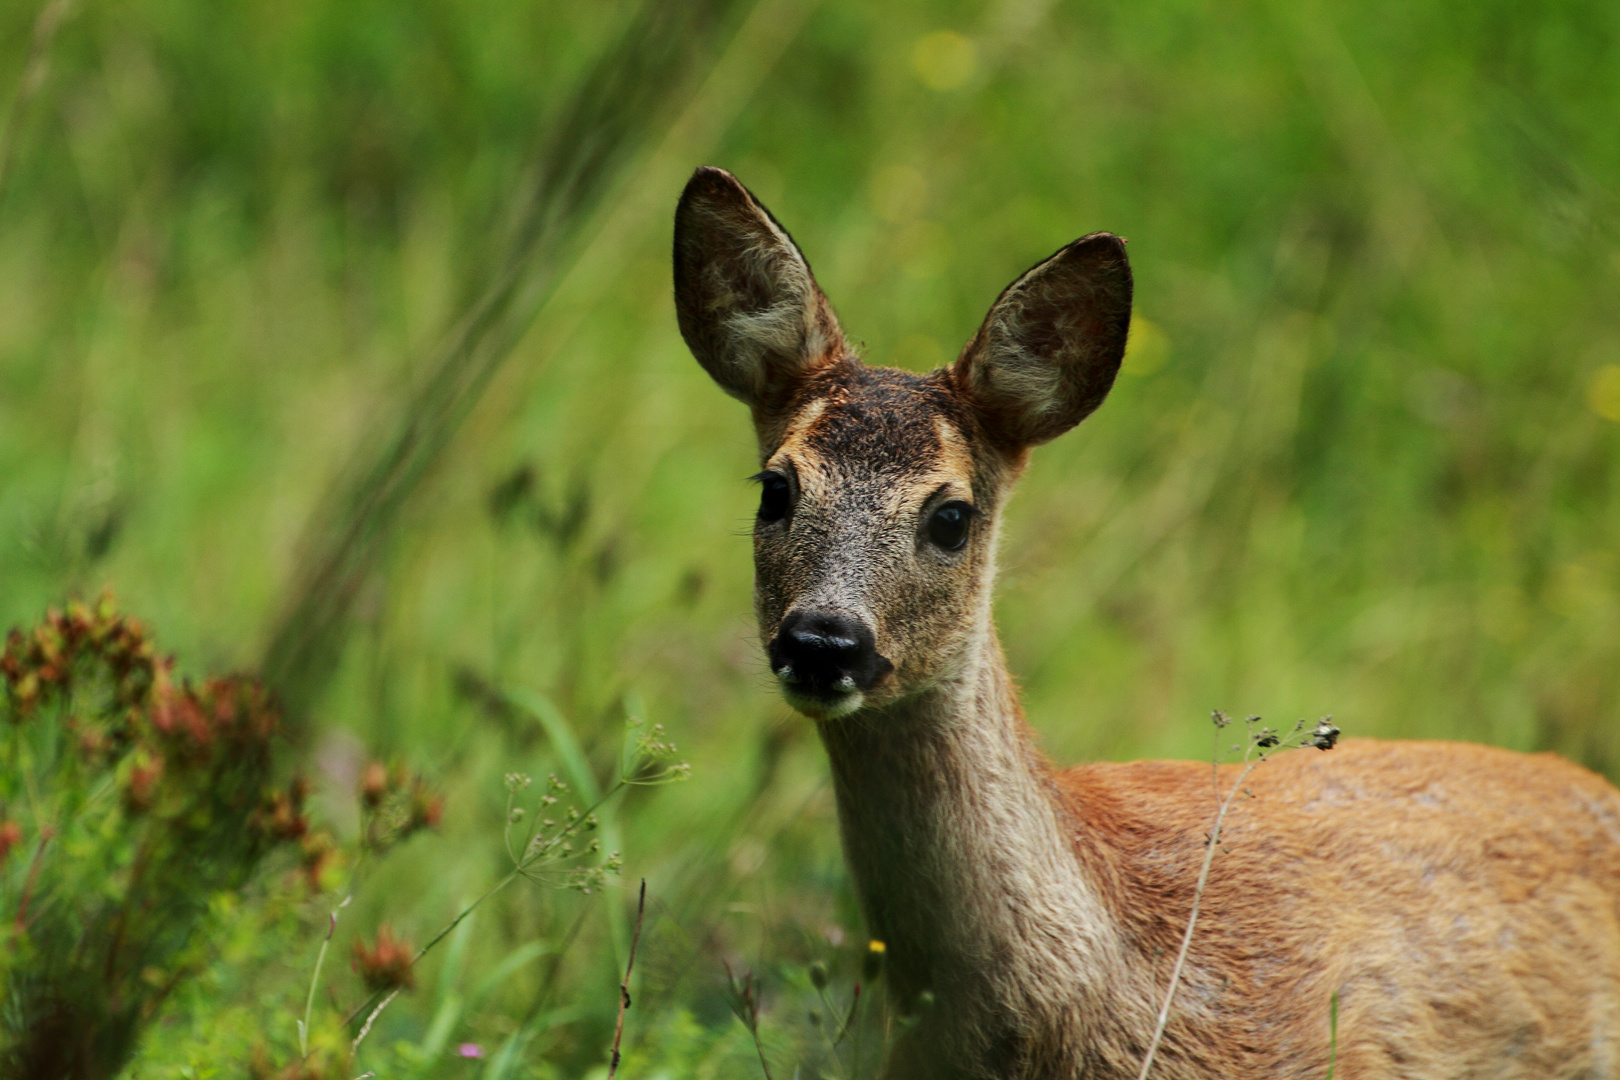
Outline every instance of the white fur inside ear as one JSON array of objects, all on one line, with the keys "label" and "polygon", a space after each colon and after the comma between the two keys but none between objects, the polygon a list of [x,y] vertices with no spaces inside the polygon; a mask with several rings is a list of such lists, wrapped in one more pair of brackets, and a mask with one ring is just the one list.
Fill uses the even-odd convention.
[{"label": "white fur inside ear", "polygon": [[1043,419],[1057,415],[1066,406],[1069,363],[1061,351],[1053,355],[1039,355],[1027,343],[1032,336],[1031,327],[1022,322],[1024,304],[1014,300],[991,314],[986,344],[986,362],[975,366],[975,377],[999,399],[1017,402],[1020,409]]},{"label": "white fur inside ear", "polygon": [[1094,234],[1069,245],[1016,280],[993,305],[981,329],[956,366],[989,425],[1009,442],[1028,445],[1049,440],[1076,424],[1097,407],[1108,393],[1122,358],[1128,328],[1132,286],[1122,242],[1106,234]]},{"label": "white fur inside ear", "polygon": [[784,229],[730,176],[718,170],[699,170],[683,196],[676,220],[676,303],[682,331],[697,358],[726,391],[752,404],[781,398],[792,383],[838,350],[838,327],[805,259]]},{"label": "white fur inside ear", "polygon": [[777,375],[805,366],[810,359],[822,355],[830,343],[814,318],[816,307],[815,284],[808,268],[788,238],[773,227],[775,245],[757,244],[743,251],[744,272],[759,283],[773,283],[776,299],[764,309],[748,310],[736,294],[726,294],[725,301],[716,305],[722,328],[727,365],[758,394],[764,391],[773,364],[778,366]]}]

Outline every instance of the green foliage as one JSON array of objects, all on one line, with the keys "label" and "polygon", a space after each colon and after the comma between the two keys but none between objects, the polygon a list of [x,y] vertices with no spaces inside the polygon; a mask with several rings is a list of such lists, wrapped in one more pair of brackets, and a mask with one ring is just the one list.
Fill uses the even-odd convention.
[{"label": "green foliage", "polygon": [[115,1076],[129,1058],[142,1029],[179,982],[211,961],[211,909],[242,885],[269,848],[304,837],[303,786],[270,787],[270,764],[277,719],[262,688],[246,679],[212,679],[197,687],[172,681],[170,661],[159,659],[139,622],[119,616],[106,598],[93,609],[75,602],[28,632],[12,631],[0,660],[7,693],[0,715],[0,806],[5,940],[0,945],[0,1068],[9,1076],[90,1079]]},{"label": "green foliage", "polygon": [[[1206,710],[1334,717],[1351,734],[1466,738],[1560,753],[1620,776],[1620,142],[1620,8],[1604,0],[1460,3],[799,3],[707,8],[638,70],[676,72],[615,128],[595,183],[537,205],[539,168],[638,15],[632,6],[453,0],[73,4],[20,120],[0,220],[0,626],[32,622],[48,603],[110,584],[201,669],[259,670],[276,640],[310,662],[298,758],[331,846],[316,899],[270,873],[214,901],[215,950],[155,1013],[129,1073],[163,1080],[243,1073],[261,1042],[275,1070],[294,1060],[314,964],[366,828],[353,796],[374,756],[432,776],[444,817],[366,866],[332,939],[315,1011],[324,1038],[368,995],[349,958],[383,926],[422,943],[509,873],[504,774],[559,775],[583,801],[618,777],[625,718],[665,725],[697,782],[621,791],[594,833],[650,886],[621,1076],[754,1076],[757,1047],[726,1006],[724,964],[758,973],[759,1032],[774,1075],[833,1064],[806,1018],[820,998],[803,973],[822,960],[845,1009],[865,951],[814,734],[773,697],[748,622],[751,433],[684,351],[668,304],[669,213],[687,172],[705,161],[734,169],[790,227],[868,360],[919,368],[948,361],[1006,281],[1071,237],[1102,227],[1129,237],[1139,303],[1129,359],[1109,402],[1078,431],[1037,452],[1007,518],[998,621],[1031,718],[1054,757],[1206,756]],[[431,952],[363,1044],[358,1069],[396,1077],[581,1076],[606,1066],[633,906],[611,881],[598,891],[502,889]],[[506,358],[476,394],[432,396],[449,341],[504,267],[529,272],[493,336]],[[36,10],[0,4],[0,105],[16,101]],[[356,502],[388,446],[414,448],[384,503]],[[546,246],[520,243],[533,206],[568,208]],[[3,864],[9,905],[38,840],[28,832]],[[359,522],[360,557],[333,562],[334,538]],[[876,1064],[876,1015],[861,1060]]]}]

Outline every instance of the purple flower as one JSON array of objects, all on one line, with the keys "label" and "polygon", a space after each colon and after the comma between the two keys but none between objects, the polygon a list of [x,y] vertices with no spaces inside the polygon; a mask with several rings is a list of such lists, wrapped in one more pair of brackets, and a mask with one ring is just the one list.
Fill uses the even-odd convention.
[{"label": "purple flower", "polygon": [[461,1043],[458,1048],[458,1055],[464,1058],[482,1058],[484,1055],[483,1049],[478,1043]]}]

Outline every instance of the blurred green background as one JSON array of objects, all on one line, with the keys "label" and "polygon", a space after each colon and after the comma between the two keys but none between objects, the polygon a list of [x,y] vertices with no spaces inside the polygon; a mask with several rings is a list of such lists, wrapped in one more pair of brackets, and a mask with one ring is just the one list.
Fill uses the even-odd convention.
[{"label": "blurred green background", "polygon": [[[749,614],[752,436],[744,410],[708,383],[675,330],[668,275],[671,209],[690,168],[712,162],[734,170],[792,230],[867,360],[925,370],[953,358],[1003,284],[1069,239],[1102,228],[1129,237],[1138,303],[1128,363],[1104,409],[1037,455],[1007,517],[998,621],[1032,721],[1057,760],[1208,755],[1211,707],[1284,721],[1330,713],[1349,735],[1458,738],[1561,753],[1620,780],[1620,7],[1608,0],[1444,2],[872,3],[536,4],[505,0],[81,1],[71,6],[0,5],[0,100],[9,109],[0,177],[0,624],[23,625],[66,596],[112,588],[189,670],[264,670],[290,703],[294,763],[314,777],[331,828],[352,835],[354,778],[371,756],[422,768],[448,796],[445,825],[369,869],[338,930],[334,1002],[357,1000],[347,945],[385,920],[421,942],[504,872],[502,773],[565,769],[533,703],[552,703],[601,783],[612,779],[627,713],[661,723],[693,768],[692,782],[628,794],[606,823],[626,869],[606,898],[517,886],[477,913],[379,1023],[360,1062],[389,1076],[583,1075],[606,1062],[638,877],[650,896],[625,1044],[628,1076],[730,1076],[758,1068],[752,1043],[723,1003],[724,961],[761,973],[766,1048],[785,1077],[806,1040],[804,963],[822,958],[847,994],[863,938],[840,860],[823,760],[813,732],[772,694]],[[143,1077],[234,1075],[256,1043],[285,1056],[331,898],[289,901],[270,882],[226,916],[218,959],[164,1012],[133,1072]]]}]

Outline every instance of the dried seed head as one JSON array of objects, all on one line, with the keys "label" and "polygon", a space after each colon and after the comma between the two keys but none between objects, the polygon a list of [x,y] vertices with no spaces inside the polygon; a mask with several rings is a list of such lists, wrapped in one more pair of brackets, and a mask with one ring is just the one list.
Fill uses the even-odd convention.
[{"label": "dried seed head", "polygon": [[392,928],[385,924],[379,928],[374,944],[368,948],[363,941],[355,941],[353,949],[353,965],[369,989],[380,992],[402,989],[410,989],[414,986],[413,959],[416,950],[408,940],[394,935]]},{"label": "dried seed head", "polygon": [[373,761],[366,766],[361,776],[360,793],[363,806],[369,810],[375,810],[380,807],[389,791],[389,775],[386,767],[380,761]]},{"label": "dried seed head", "polygon": [[419,778],[412,785],[408,820],[405,829],[407,833],[422,829],[436,829],[442,820],[444,802],[442,797],[429,791]]},{"label": "dried seed head", "polygon": [[1326,716],[1319,720],[1307,739],[1306,743],[1319,749],[1325,751],[1334,747],[1341,733],[1341,729],[1331,722],[1331,716]]}]

